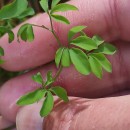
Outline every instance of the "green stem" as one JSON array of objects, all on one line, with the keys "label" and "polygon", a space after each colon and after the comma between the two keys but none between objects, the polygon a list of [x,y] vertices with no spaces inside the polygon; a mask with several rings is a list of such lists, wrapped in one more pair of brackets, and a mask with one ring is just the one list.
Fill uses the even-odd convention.
[{"label": "green stem", "polygon": [[59,76],[61,73],[63,69],[63,66],[60,66],[60,67],[56,74],[55,75],[54,80],[56,81]]},{"label": "green stem", "polygon": [[49,17],[51,25],[51,31],[54,36],[56,39],[60,47],[62,46],[62,44],[59,39],[54,29],[53,25],[52,18],[49,11],[47,13]]},{"label": "green stem", "polygon": [[34,26],[46,29],[46,30],[51,31],[50,29],[43,25],[39,26],[41,25],[30,24],[33,26]]}]

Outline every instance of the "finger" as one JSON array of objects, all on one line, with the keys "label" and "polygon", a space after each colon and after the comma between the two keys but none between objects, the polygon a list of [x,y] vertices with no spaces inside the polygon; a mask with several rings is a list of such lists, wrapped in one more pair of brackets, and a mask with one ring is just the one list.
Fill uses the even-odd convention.
[{"label": "finger", "polygon": [[85,130],[87,127],[87,130],[91,130],[95,129],[102,130],[126,130],[130,128],[130,121],[129,116],[130,108],[130,104],[129,99],[130,101],[130,96],[123,96],[119,97],[114,97],[91,100],[89,99],[75,98],[71,98],[69,103],[65,103],[61,102],[57,104],[50,115],[44,119],[43,120],[43,129],[40,124],[41,120],[39,122],[35,123],[34,122],[35,119],[39,120],[40,119],[37,115],[36,118],[31,118],[34,117],[34,116],[30,116],[33,112],[34,111],[35,113],[35,108],[30,106],[26,107],[25,107],[18,113],[17,118],[17,126],[18,130],[35,130],[37,125],[38,125],[39,130],[64,130],[68,129],[73,130]]},{"label": "finger", "polygon": [[7,128],[13,125],[13,123],[5,119],[1,116],[0,117],[0,130]]},{"label": "finger", "polygon": [[[70,26],[63,25],[58,23],[54,23],[54,27],[62,43],[67,43],[67,33],[70,28],[71,27],[75,25],[87,25],[88,27],[86,31],[90,34],[93,35],[93,34],[97,34],[101,35],[104,39],[111,41],[118,39],[122,39],[128,41],[130,41],[130,36],[129,38],[130,30],[130,25],[129,27],[130,20],[130,16],[129,12],[130,8],[130,1],[128,0],[123,0],[125,1],[120,0],[116,1],[114,0],[108,1],[110,0],[99,0],[101,1],[93,0],[72,0],[72,1],[68,3],[75,5],[79,8],[79,12],[71,12],[63,13],[63,15],[67,16],[72,23]],[[5,54],[4,58],[6,62],[5,63],[2,67],[8,70],[15,71],[22,70],[38,66],[46,63],[49,62],[54,59],[54,55],[57,47],[56,41],[52,35],[52,34],[46,31],[39,28],[35,28],[35,35],[36,33],[35,41],[31,44],[28,45],[27,43],[21,42],[21,44],[18,44],[16,39],[12,44],[9,45],[7,41],[7,37],[5,36],[1,39],[0,44],[5,50]],[[49,26],[49,20],[47,15],[45,14],[40,14],[26,22],[42,25],[43,24]],[[16,33],[19,27],[18,27],[13,31]]]},{"label": "finger", "polygon": [[[120,91],[129,89],[130,81],[129,83],[130,71],[130,64],[128,59],[130,44],[124,44],[127,46],[123,46],[123,44],[119,44],[121,49],[118,53],[111,61],[113,64],[113,72],[112,74],[104,73],[103,79],[101,80],[97,79],[94,75],[84,76],[78,73],[72,66],[69,68],[63,69],[63,71],[55,84],[55,85],[59,85],[65,88],[70,96],[75,96],[91,98],[95,98],[107,96]],[[31,78],[32,76],[33,75],[40,71],[42,73],[43,77],[45,77],[48,70],[52,70],[53,73],[55,73],[57,69],[56,68],[54,64],[49,64],[51,65],[44,65],[44,66],[40,68],[23,75],[13,79],[4,84],[0,91],[0,105],[1,103],[0,110],[1,114],[5,117],[12,121],[15,121],[16,115],[17,112],[19,108],[16,104],[17,99],[24,94],[35,89],[39,87],[38,84],[34,83]],[[123,67],[124,69],[121,68]],[[7,98],[2,98],[5,97]]]},{"label": "finger", "polygon": [[[129,83],[130,71],[129,66],[130,64],[128,59],[127,61],[127,57],[129,54],[129,49],[130,44],[126,44],[126,46],[123,46],[123,44],[120,44],[122,49],[118,52],[119,56],[115,55],[115,59],[111,59],[111,60],[113,64],[113,72],[112,74],[104,73],[103,79],[101,80],[97,79],[94,75],[84,76],[78,73],[72,66],[69,68],[63,69],[63,70],[55,85],[59,85],[65,88],[70,96],[76,96],[90,98],[95,98],[107,96],[117,92],[129,89],[130,81]],[[54,64],[49,64],[51,65],[45,65],[42,67],[18,77],[11,80],[4,84],[0,91],[0,105],[1,103],[0,110],[1,114],[5,117],[12,121],[15,121],[17,110],[18,112],[19,108],[16,104],[17,99],[24,94],[35,89],[39,87],[39,85],[32,81],[31,77],[38,72],[42,72],[43,77],[45,77],[48,70],[52,70],[53,74],[55,73],[57,69],[56,68]],[[123,65],[124,69],[121,69]],[[2,98],[5,97],[7,98]]]},{"label": "finger", "polygon": [[[17,130],[27,130],[25,129],[30,130],[42,130],[43,125],[42,127],[43,118],[41,117],[40,117],[39,113],[41,105],[41,103],[35,103],[37,104],[30,105],[25,107],[21,109],[20,110],[17,115],[17,116],[16,120]],[[21,127],[21,126],[25,126],[26,124],[26,129],[22,128]]]}]

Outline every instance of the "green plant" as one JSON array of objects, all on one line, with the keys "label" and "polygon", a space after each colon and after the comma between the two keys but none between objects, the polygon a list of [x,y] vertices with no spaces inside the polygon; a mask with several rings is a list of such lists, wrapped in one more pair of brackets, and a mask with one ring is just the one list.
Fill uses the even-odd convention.
[{"label": "green plant", "polygon": [[[54,76],[52,73],[52,71],[48,71],[45,80],[42,76],[40,72],[33,76],[32,77],[33,80],[38,83],[40,87],[36,90],[26,94],[21,97],[17,102],[18,105],[22,106],[32,104],[44,98],[43,104],[40,113],[41,117],[46,116],[52,111],[54,104],[54,102],[53,95],[57,95],[59,98],[65,102],[69,101],[66,90],[63,87],[59,86],[55,86],[53,85],[54,83],[57,79],[62,71],[64,67],[68,67],[72,64],[78,72],[84,75],[88,75],[92,73],[97,77],[101,79],[103,74],[103,69],[107,71],[108,72],[112,72],[112,68],[111,64],[105,55],[112,55],[116,52],[116,48],[112,45],[108,43],[107,43],[100,37],[96,35],[91,38],[87,36],[84,32],[85,27],[87,26],[77,26],[70,29],[68,33],[68,45],[64,46],[61,42],[54,29],[53,24],[53,20],[64,23],[65,24],[70,24],[70,21],[65,17],[55,13],[60,12],[62,12],[72,10],[76,10],[77,12],[78,8],[72,5],[66,4],[57,4],[61,1],[59,0],[53,0],[51,5],[51,9],[49,11],[48,0],[40,0],[40,4],[42,8],[48,15],[50,19],[50,23],[51,27],[50,28],[43,25],[36,25],[28,23],[25,24],[21,26],[17,34],[18,42],[20,42],[20,40],[32,42],[33,41],[35,36],[34,37],[33,27],[39,27],[45,29],[49,31],[53,34],[56,39],[59,46],[59,48],[56,53],[55,58],[55,62],[58,70]],[[0,20],[8,20],[16,18],[19,19],[23,18],[27,16],[34,15],[34,10],[30,7],[28,7],[28,1],[26,0],[15,0],[14,2],[4,7],[0,10]],[[0,29],[2,34],[4,33],[8,33],[9,39],[9,43],[11,43],[14,39],[14,33],[9,29],[1,25]],[[0,56],[4,56],[4,51],[2,47],[0,47]],[[3,61],[1,58],[0,62],[3,63]],[[16,8],[19,7],[21,8]]]}]

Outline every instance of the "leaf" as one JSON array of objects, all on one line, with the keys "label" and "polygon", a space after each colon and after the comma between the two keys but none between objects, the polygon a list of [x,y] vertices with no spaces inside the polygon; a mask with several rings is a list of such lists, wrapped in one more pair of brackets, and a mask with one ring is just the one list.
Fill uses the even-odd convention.
[{"label": "leaf", "polygon": [[49,10],[48,1],[49,0],[41,0],[40,3],[41,6],[44,11],[47,12]]},{"label": "leaf", "polygon": [[9,29],[3,26],[0,26],[0,33],[4,34],[7,33],[8,33],[8,38],[9,36],[8,40],[10,44],[14,39],[14,33]]},{"label": "leaf", "polygon": [[0,49],[0,56],[4,56],[4,50],[1,46]]},{"label": "leaf", "polygon": [[72,28],[71,28],[68,34],[68,40],[71,41],[71,40],[75,34],[81,32],[84,28],[85,30],[86,26],[76,26]]},{"label": "leaf", "polygon": [[26,10],[28,5],[28,1],[26,0],[13,0],[15,1],[3,7],[0,11],[0,19],[2,19],[2,20],[14,18],[18,16]]},{"label": "leaf", "polygon": [[105,54],[110,55],[111,55],[115,54],[117,49],[116,48],[116,47],[111,44],[107,43],[104,43],[100,45],[98,49],[93,52],[97,52]]},{"label": "leaf", "polygon": [[66,90],[63,88],[59,86],[57,86],[50,89],[50,91],[51,91],[60,98],[64,101],[67,102],[69,101]]},{"label": "leaf", "polygon": [[97,48],[97,46],[94,41],[90,38],[85,36],[79,36],[79,37],[71,41],[71,45],[72,44],[85,50],[91,51],[92,50]]},{"label": "leaf", "polygon": [[28,25],[27,30],[27,39],[30,43],[31,42],[34,40],[34,35],[32,25]]},{"label": "leaf", "polygon": [[111,64],[105,56],[104,54],[100,53],[93,53],[89,55],[93,57],[96,59],[97,59],[97,60],[107,72],[112,72],[112,68]]},{"label": "leaf", "polygon": [[17,35],[18,40],[19,42],[19,38],[20,36],[22,40],[26,41],[27,39],[26,35],[26,31],[28,26],[28,23],[27,23],[23,25],[19,28]]},{"label": "leaf", "polygon": [[52,14],[56,12],[63,12],[71,10],[78,10],[78,8],[72,5],[63,3],[64,4],[59,4],[54,7],[51,11],[50,13]]},{"label": "leaf", "polygon": [[32,42],[34,39],[34,34],[33,29],[31,24],[27,23],[27,24],[22,25],[19,30],[17,34],[18,40],[19,42],[19,38],[20,36],[23,41],[27,41]]},{"label": "leaf", "polygon": [[59,15],[51,15],[54,20],[58,22],[61,22],[66,24],[70,24],[69,20],[63,16]]},{"label": "leaf", "polygon": [[40,72],[39,71],[36,75],[32,76],[32,80],[42,85],[44,84],[44,81]]},{"label": "leaf", "polygon": [[98,61],[96,61],[98,60],[93,57],[89,56],[89,61],[91,69],[91,70],[97,77],[101,79],[102,77],[102,68],[100,64]]},{"label": "leaf", "polygon": [[64,48],[62,47],[63,48],[59,48],[56,53],[55,58],[55,62],[57,67],[59,67],[59,66],[63,52]]},{"label": "leaf", "polygon": [[30,7],[26,9],[21,15],[16,18],[21,19],[22,19],[28,16],[31,16],[35,14],[35,12],[33,8]]},{"label": "leaf", "polygon": [[91,71],[89,61],[88,63],[88,58],[85,53],[81,50],[76,48],[73,48],[69,50],[70,54],[71,60],[75,67],[78,71],[79,72],[84,75],[88,75]]},{"label": "leaf", "polygon": [[41,109],[40,112],[41,117],[45,117],[46,116],[52,111],[54,103],[53,94],[52,96],[51,91],[50,93],[48,90],[47,95],[44,101]]},{"label": "leaf", "polygon": [[27,105],[32,104],[39,101],[40,100],[44,97],[47,91],[46,90],[42,90],[38,89],[34,91],[26,94],[20,98],[17,102],[17,105],[22,106],[23,106]]},{"label": "leaf", "polygon": [[5,61],[1,59],[0,60],[0,64],[3,64]]},{"label": "leaf", "polygon": [[62,57],[61,63],[63,67],[69,67],[71,63],[70,57],[69,50],[68,48],[65,48],[63,52]]},{"label": "leaf", "polygon": [[53,8],[62,0],[52,0],[51,8]]},{"label": "leaf", "polygon": [[96,42],[97,46],[101,45],[100,44],[104,43],[104,40],[99,36],[96,35],[91,38]]},{"label": "leaf", "polygon": [[47,86],[53,83],[54,81],[54,79],[52,75],[52,71],[48,71],[47,74],[47,79],[45,85],[46,86]]}]

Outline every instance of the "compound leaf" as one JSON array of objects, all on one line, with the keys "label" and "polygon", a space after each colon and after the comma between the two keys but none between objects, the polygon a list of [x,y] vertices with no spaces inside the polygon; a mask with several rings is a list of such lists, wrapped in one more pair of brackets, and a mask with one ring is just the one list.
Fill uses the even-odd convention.
[{"label": "compound leaf", "polygon": [[94,41],[90,38],[86,36],[79,36],[79,37],[71,41],[71,45],[72,44],[81,48],[85,50],[91,51],[92,50],[97,48],[97,46]]},{"label": "compound leaf", "polygon": [[58,22],[61,22],[66,24],[70,24],[69,20],[63,16],[59,15],[55,15],[53,14],[51,15],[54,20]]},{"label": "compound leaf", "polygon": [[102,67],[98,61],[96,61],[98,60],[93,57],[89,56],[89,61],[91,69],[91,70],[93,73],[95,75],[99,78],[101,79],[102,77]]},{"label": "compound leaf", "polygon": [[63,67],[69,67],[71,63],[70,57],[69,50],[68,48],[65,48],[63,52],[62,57],[61,63]]},{"label": "compound leaf", "polygon": [[111,44],[107,43],[104,43],[100,45],[98,49],[93,52],[97,52],[105,54],[110,55],[111,55],[115,54],[117,49],[116,48],[116,47]]},{"label": "compound leaf", "polygon": [[50,89],[50,91],[51,91],[60,98],[64,101],[67,102],[69,101],[66,90],[63,88],[59,86],[57,86]]},{"label": "compound leaf", "polygon": [[76,48],[73,48],[69,50],[70,54],[71,60],[78,72],[79,72],[84,75],[88,75],[91,71],[89,61],[88,63],[88,58],[85,53],[81,50]]},{"label": "compound leaf", "polygon": [[55,62],[57,67],[59,67],[59,65],[61,61],[62,56],[64,48],[62,47],[63,48],[59,48],[56,53],[55,58]]},{"label": "compound leaf", "polygon": [[86,28],[86,26],[76,26],[72,28],[71,28],[68,34],[68,40],[71,41],[71,40],[75,34],[79,33],[80,32]]},{"label": "compound leaf", "polygon": [[27,40],[30,42],[32,42],[34,40],[34,36],[33,29],[32,25],[28,25],[27,30],[27,34],[26,32],[27,36]]},{"label": "compound leaf", "polygon": [[26,0],[13,0],[15,1],[3,7],[0,11],[0,19],[4,19],[2,20],[14,18],[18,16],[26,10],[28,5],[28,1]]},{"label": "compound leaf", "polygon": [[52,93],[49,91],[48,90],[47,95],[44,101],[41,109],[40,112],[41,117],[45,117],[46,116],[52,111],[54,103],[54,101]]},{"label": "compound leaf", "polygon": [[0,49],[0,56],[4,56],[4,50],[1,46]]},{"label": "compound leaf", "polygon": [[103,43],[104,43],[104,41],[100,36],[96,35],[91,38],[96,42],[97,46],[98,46]]},{"label": "compound leaf", "polygon": [[41,0],[40,3],[41,6],[44,11],[47,12],[49,10],[48,1],[49,0]]},{"label": "compound leaf", "polygon": [[62,0],[52,0],[51,8],[53,8]]},{"label": "compound leaf", "polygon": [[63,3],[64,4],[59,4],[54,7],[51,11],[51,15],[52,14],[56,12],[63,12],[71,10],[78,10],[78,8],[72,5]]},{"label": "compound leaf", "polygon": [[21,15],[16,18],[20,19],[25,18],[25,17],[34,15],[35,13],[34,9],[30,7],[26,9]]},{"label": "compound leaf", "polygon": [[0,31],[1,35],[7,33],[8,33],[8,38],[9,36],[8,40],[10,44],[14,39],[14,33],[9,29],[3,26],[0,26]]},{"label": "compound leaf", "polygon": [[40,72],[39,71],[36,75],[32,76],[32,80],[42,85],[44,84],[44,81]]},{"label": "compound leaf", "polygon": [[52,71],[48,71],[47,73],[47,77],[46,81],[45,86],[47,86],[53,83],[54,81],[54,79],[52,75]]},{"label": "compound leaf", "polygon": [[34,91],[26,94],[20,98],[17,102],[18,105],[21,106],[32,104],[39,101],[40,100],[44,97],[47,91],[46,90],[42,90],[38,89]]},{"label": "compound leaf", "polygon": [[111,64],[107,58],[106,58],[104,54],[100,53],[93,53],[89,55],[93,57],[96,59],[97,59],[97,60],[107,72],[112,72],[112,68]]}]

